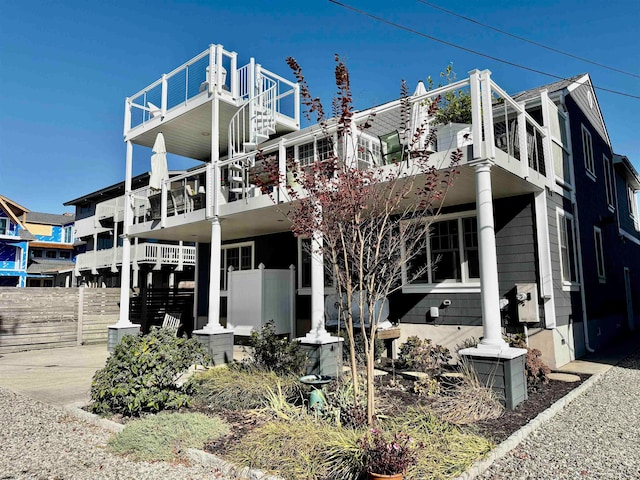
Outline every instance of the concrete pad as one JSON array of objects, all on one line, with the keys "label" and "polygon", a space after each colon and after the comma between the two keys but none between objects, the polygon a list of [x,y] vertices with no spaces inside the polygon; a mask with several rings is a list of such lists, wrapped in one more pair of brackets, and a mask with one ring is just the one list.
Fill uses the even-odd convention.
[{"label": "concrete pad", "polygon": [[96,371],[104,366],[109,354],[106,344],[96,345],[37,350],[7,354],[0,356],[0,385],[45,403],[61,406],[72,404],[88,404],[92,377]]},{"label": "concrete pad", "polygon": [[586,374],[593,375],[603,373],[607,371],[612,368],[613,364],[605,363],[601,363],[592,361],[582,360],[576,360],[569,363],[558,369],[559,372],[577,374]]},{"label": "concrete pad", "polygon": [[548,379],[558,381],[569,383],[574,383],[580,381],[580,377],[576,375],[567,373],[556,372],[548,373]]}]

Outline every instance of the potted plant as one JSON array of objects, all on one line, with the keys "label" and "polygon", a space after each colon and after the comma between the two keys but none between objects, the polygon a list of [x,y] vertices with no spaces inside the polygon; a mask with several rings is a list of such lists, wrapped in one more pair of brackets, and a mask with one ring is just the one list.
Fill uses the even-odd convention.
[{"label": "potted plant", "polygon": [[385,435],[381,430],[373,428],[365,435],[361,441],[366,469],[369,475],[370,480],[388,479],[395,480],[402,480],[403,475],[407,468],[415,462],[417,451],[423,445],[416,445],[414,441],[406,434],[402,433],[396,433],[392,435]]},{"label": "potted plant", "polygon": [[[469,92],[464,90],[447,91],[441,100],[441,104],[434,116],[434,122],[437,126],[437,142],[439,151],[453,149],[472,144],[471,135],[472,111],[471,96]],[[449,84],[456,82],[456,75],[453,69],[453,65],[449,64],[444,72],[440,72],[440,77],[445,78]],[[429,76],[427,82],[429,91],[433,88],[433,80]]]}]

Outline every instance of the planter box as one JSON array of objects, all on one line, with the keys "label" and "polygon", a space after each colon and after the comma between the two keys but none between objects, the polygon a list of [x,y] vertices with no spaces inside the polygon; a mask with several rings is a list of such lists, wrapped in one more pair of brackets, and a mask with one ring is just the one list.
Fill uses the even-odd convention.
[{"label": "planter box", "polygon": [[444,151],[451,150],[470,145],[473,143],[471,136],[471,124],[451,123],[444,125],[439,125],[435,127],[437,134],[437,151]]}]

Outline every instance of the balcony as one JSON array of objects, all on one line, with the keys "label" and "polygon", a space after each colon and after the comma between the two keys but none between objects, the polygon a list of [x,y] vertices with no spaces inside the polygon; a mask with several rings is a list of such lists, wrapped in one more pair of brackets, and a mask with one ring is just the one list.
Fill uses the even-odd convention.
[{"label": "balcony", "polygon": [[[139,264],[169,265],[180,266],[195,265],[196,255],[195,247],[190,246],[168,245],[153,243],[146,243],[131,246],[131,256],[132,262]],[[76,257],[76,272],[80,272],[90,270],[95,274],[98,269],[109,268],[114,272],[117,271],[117,267],[122,264],[122,247],[116,247],[116,248],[97,250],[81,254]]]},{"label": "balcony", "polygon": [[220,98],[218,116],[214,121],[221,152],[228,151],[230,122],[235,113],[252,98],[268,88],[272,88],[275,113],[276,131],[280,134],[299,129],[300,124],[299,107],[299,89],[298,85],[264,68],[252,59],[245,65],[238,67],[238,53],[226,51],[221,45],[211,45],[208,49],[126,99],[125,103],[124,130],[125,141],[130,140],[136,144],[152,147],[156,136],[161,130],[165,138],[168,151],[181,156],[208,162],[211,157],[212,115],[212,97]]}]

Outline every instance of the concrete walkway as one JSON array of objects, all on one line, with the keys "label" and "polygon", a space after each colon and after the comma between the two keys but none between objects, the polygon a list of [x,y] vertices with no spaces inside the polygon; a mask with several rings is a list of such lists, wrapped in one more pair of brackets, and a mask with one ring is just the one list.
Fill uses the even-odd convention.
[{"label": "concrete walkway", "polygon": [[72,404],[82,405],[88,403],[92,377],[96,371],[104,366],[108,355],[106,344],[29,351],[7,354],[0,357],[0,385],[16,392],[21,393],[44,403],[61,406]]}]

